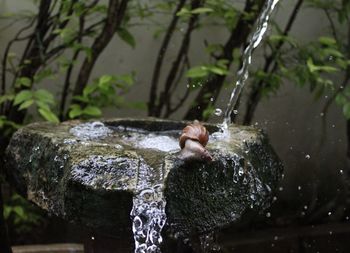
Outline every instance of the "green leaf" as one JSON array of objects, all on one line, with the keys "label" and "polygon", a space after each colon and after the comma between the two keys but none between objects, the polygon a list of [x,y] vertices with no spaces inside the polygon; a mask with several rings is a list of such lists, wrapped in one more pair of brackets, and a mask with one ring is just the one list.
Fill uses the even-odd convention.
[{"label": "green leaf", "polygon": [[25,87],[30,87],[32,82],[30,78],[26,77],[21,77],[17,79],[16,82],[16,86],[18,87],[22,86]]},{"label": "green leaf", "polygon": [[337,43],[335,39],[331,37],[320,37],[318,40],[321,44],[330,46],[331,45],[335,45]]},{"label": "green leaf", "polygon": [[13,209],[11,206],[4,205],[4,209],[3,214],[5,219],[8,219]]},{"label": "green leaf", "polygon": [[27,108],[31,106],[34,102],[34,100],[32,99],[28,100],[27,100],[22,103],[21,104],[18,109],[18,110],[22,110]]},{"label": "green leaf", "polygon": [[346,103],[343,107],[343,113],[346,118],[346,119],[350,119],[350,103]]},{"label": "green leaf", "polygon": [[84,88],[83,92],[83,96],[86,97],[92,93],[97,89],[97,86],[95,85],[88,85]]},{"label": "green leaf", "polygon": [[45,119],[50,122],[57,123],[59,123],[59,120],[57,116],[50,110],[45,109],[43,108],[39,108],[38,111],[41,116]]},{"label": "green leaf", "polygon": [[19,217],[23,218],[25,217],[25,213],[23,207],[19,206],[15,206],[14,205],[13,210]]},{"label": "green leaf", "polygon": [[22,91],[18,93],[15,97],[14,101],[14,105],[18,105],[22,103],[27,100],[32,99],[33,95],[32,91],[28,90],[22,90]]},{"label": "green leaf", "polygon": [[118,80],[125,82],[128,86],[130,86],[134,84],[134,78],[132,74],[126,74],[122,75],[119,75],[117,76]]},{"label": "green leaf", "polygon": [[187,71],[186,76],[189,78],[199,78],[208,76],[209,72],[207,67],[205,66],[197,66],[192,68]]},{"label": "green leaf", "polygon": [[127,29],[123,28],[119,28],[117,31],[117,33],[122,40],[128,44],[133,48],[135,48],[136,44],[135,40],[133,36]]},{"label": "green leaf", "polygon": [[86,96],[73,96],[73,98],[75,101],[79,101],[85,103],[89,103],[89,98]]},{"label": "green leaf", "polygon": [[80,105],[73,104],[70,108],[71,108],[68,115],[70,119],[72,119],[82,115],[83,113],[82,109],[81,109]]},{"label": "green leaf", "polygon": [[180,11],[176,13],[176,16],[188,16],[192,13],[186,8],[184,6]]},{"label": "green leaf", "polygon": [[343,105],[347,103],[347,101],[346,97],[342,94],[338,94],[335,99],[335,102],[339,105]]},{"label": "green leaf", "polygon": [[83,114],[96,117],[99,116],[101,116],[102,112],[101,111],[98,107],[94,106],[87,106],[85,109],[84,107]]},{"label": "green leaf", "polygon": [[1,104],[7,101],[11,101],[13,100],[15,96],[12,94],[8,94],[6,95],[0,96],[0,104]]},{"label": "green leaf", "polygon": [[104,75],[100,77],[99,80],[99,84],[104,83],[110,83],[113,79],[113,77],[109,75]]},{"label": "green leaf", "polygon": [[340,70],[336,68],[331,66],[326,65],[322,66],[318,66],[314,64],[312,58],[308,58],[307,62],[307,66],[309,70],[311,73],[323,71],[324,72],[329,72],[327,73],[336,72]]},{"label": "green leaf", "polygon": [[54,96],[48,91],[44,89],[40,89],[34,92],[34,94],[35,99],[36,99],[43,102],[50,104],[54,104],[55,102]]},{"label": "green leaf", "polygon": [[213,73],[219,75],[225,75],[229,72],[225,69],[214,66],[210,66],[209,68],[208,66],[208,70]]},{"label": "green leaf", "polygon": [[209,13],[214,11],[213,9],[204,7],[201,7],[199,8],[194,9],[190,12],[193,14],[198,14]]},{"label": "green leaf", "polygon": [[35,101],[35,102],[38,107],[43,109],[50,110],[50,108],[48,104],[42,101],[38,100]]}]

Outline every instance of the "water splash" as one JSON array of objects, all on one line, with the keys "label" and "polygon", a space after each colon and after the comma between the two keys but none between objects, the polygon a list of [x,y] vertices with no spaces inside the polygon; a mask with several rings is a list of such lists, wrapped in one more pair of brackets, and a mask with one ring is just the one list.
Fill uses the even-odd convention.
[{"label": "water splash", "polygon": [[160,247],[162,240],[161,231],[164,226],[166,221],[165,206],[166,203],[163,194],[162,189],[162,185],[155,185],[155,186],[141,190],[133,199],[133,208],[131,212],[131,217],[133,217],[132,230],[134,235],[135,247],[135,253],[160,253]]},{"label": "water splash", "polygon": [[97,121],[95,122],[91,122],[83,123],[71,128],[69,132],[76,137],[81,140],[86,140],[101,139],[106,137],[113,132],[112,130],[105,126],[102,122]]},{"label": "water splash", "polygon": [[258,19],[255,30],[250,40],[248,45],[244,51],[242,58],[243,60],[241,69],[238,71],[237,80],[235,84],[235,87],[232,92],[224,114],[224,120],[221,127],[225,130],[231,122],[230,116],[232,113],[245,83],[248,78],[249,74],[248,69],[251,63],[252,53],[255,48],[259,45],[267,29],[270,16],[275,7],[279,0],[269,0],[265,5]]},{"label": "water splash", "polygon": [[160,173],[160,178],[153,178],[157,173],[152,172],[155,169],[148,166],[140,166],[138,172],[138,178],[142,178],[142,180],[138,180],[137,187],[137,192],[134,196],[133,201],[133,207],[130,214],[132,221],[132,229],[134,237],[135,247],[134,253],[161,253],[160,246],[163,240],[161,234],[162,228],[164,227],[166,220],[166,215],[165,210],[166,202],[163,194],[162,173]]}]

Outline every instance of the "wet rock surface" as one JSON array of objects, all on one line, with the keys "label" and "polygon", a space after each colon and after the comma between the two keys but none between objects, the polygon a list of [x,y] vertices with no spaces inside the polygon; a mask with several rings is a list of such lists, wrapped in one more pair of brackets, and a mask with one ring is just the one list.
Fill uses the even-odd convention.
[{"label": "wet rock surface", "polygon": [[[177,158],[177,139],[186,123],[151,119],[144,120],[126,119],[112,119],[99,122],[86,122],[72,121],[59,124],[37,123],[26,126],[15,133],[7,150],[6,164],[9,177],[20,192],[42,208],[65,219],[89,226],[113,234],[133,230],[142,234],[142,227],[135,227],[135,220],[146,223],[145,217],[134,217],[133,224],[130,215],[131,210],[139,210],[133,204],[156,207],[157,212],[165,207],[167,232],[183,237],[203,233],[234,224],[244,223],[248,219],[263,212],[269,205],[282,171],[282,165],[270,146],[266,137],[261,131],[252,127],[233,126],[229,127],[229,135],[224,138],[214,134],[210,138],[208,148],[214,158],[212,163],[184,162]],[[160,198],[153,203],[145,190]],[[208,125],[209,131],[213,134],[217,129],[214,125]],[[161,229],[165,222],[156,220],[156,225]],[[158,213],[154,217],[164,219],[163,213]],[[158,141],[162,147],[156,147]],[[151,231],[156,234],[159,230]]]}]

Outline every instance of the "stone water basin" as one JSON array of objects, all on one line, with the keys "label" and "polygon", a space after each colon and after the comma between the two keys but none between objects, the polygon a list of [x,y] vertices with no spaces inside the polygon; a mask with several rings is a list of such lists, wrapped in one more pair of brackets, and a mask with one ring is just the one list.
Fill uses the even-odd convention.
[{"label": "stone water basin", "polygon": [[[177,139],[187,122],[152,119],[110,119],[99,122],[70,121],[59,124],[45,123],[35,123],[22,128],[14,134],[7,149],[6,164],[9,176],[20,193],[45,210],[62,218],[111,234],[129,233],[139,244],[148,243],[143,237],[145,232],[152,234],[159,239],[155,246],[161,243],[160,233],[164,225],[167,233],[182,238],[202,234],[231,225],[243,224],[253,217],[264,212],[269,206],[282,173],[282,164],[271,147],[265,134],[257,128],[233,125],[229,127],[228,134],[223,135],[215,125],[206,125],[211,134],[207,147],[214,159],[211,163],[197,162],[185,162],[178,159],[177,154],[179,150]],[[151,221],[144,214],[152,212]],[[145,225],[153,227],[150,231]]]}]

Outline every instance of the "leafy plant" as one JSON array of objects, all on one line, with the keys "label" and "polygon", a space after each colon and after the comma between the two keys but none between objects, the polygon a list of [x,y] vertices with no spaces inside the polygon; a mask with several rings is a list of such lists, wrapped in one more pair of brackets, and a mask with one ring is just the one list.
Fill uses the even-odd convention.
[{"label": "leafy plant", "polygon": [[12,224],[11,228],[14,228],[14,233],[18,235],[27,233],[31,232],[34,227],[37,227],[44,222],[44,219],[41,212],[38,212],[38,209],[33,207],[30,203],[18,194],[14,194],[4,206],[4,217],[8,224]]}]

